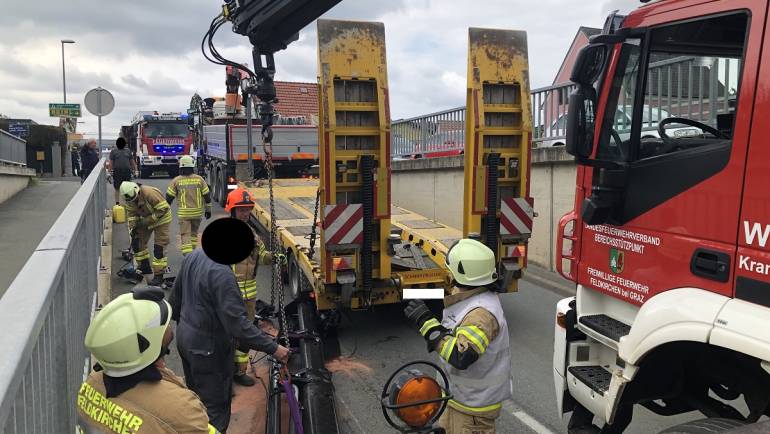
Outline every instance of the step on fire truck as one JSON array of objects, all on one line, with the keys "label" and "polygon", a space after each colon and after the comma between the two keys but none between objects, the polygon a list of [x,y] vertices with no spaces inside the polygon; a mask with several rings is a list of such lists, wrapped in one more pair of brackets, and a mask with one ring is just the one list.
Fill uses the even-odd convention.
[{"label": "step on fire truck", "polygon": [[[710,419],[686,423],[671,432],[708,432],[753,422],[770,412],[770,243],[770,149],[767,145],[769,105],[767,87],[770,74],[767,0],[669,0],[643,6],[626,17],[611,14],[603,29],[579,55],[570,79],[578,85],[570,99],[566,150],[577,158],[578,169],[574,210],[560,220],[556,264],[561,274],[578,285],[576,296],[558,302],[554,346],[554,375],[559,411],[572,413],[568,429],[573,432],[605,432],[621,432],[629,425],[636,404],[663,416],[698,411]],[[655,126],[659,137],[643,138],[640,131]]]},{"label": "step on fire truck", "polygon": [[188,115],[180,113],[162,113],[147,111],[142,111],[135,115],[130,126],[121,127],[121,133],[127,141],[129,147],[136,157],[141,178],[149,178],[156,174],[166,175],[172,177],[178,175],[178,158],[184,155],[191,155],[192,136],[188,122]]}]

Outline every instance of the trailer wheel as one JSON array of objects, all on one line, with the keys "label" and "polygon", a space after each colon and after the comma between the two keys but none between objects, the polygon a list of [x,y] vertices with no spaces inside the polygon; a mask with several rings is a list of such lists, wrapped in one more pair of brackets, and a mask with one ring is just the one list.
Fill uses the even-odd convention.
[{"label": "trailer wheel", "polygon": [[298,262],[294,254],[290,254],[288,260],[288,283],[292,299],[295,300],[300,297],[301,289],[301,284],[303,277]]},{"label": "trailer wheel", "polygon": [[685,423],[671,427],[660,432],[660,434],[709,434],[725,432],[733,428],[744,426],[746,424],[741,421],[733,419],[719,418],[706,418]]},{"label": "trailer wheel", "polygon": [[220,190],[221,187],[219,181],[219,171],[217,167],[212,167],[211,174],[214,194],[213,192],[213,201],[219,203],[221,195]]}]

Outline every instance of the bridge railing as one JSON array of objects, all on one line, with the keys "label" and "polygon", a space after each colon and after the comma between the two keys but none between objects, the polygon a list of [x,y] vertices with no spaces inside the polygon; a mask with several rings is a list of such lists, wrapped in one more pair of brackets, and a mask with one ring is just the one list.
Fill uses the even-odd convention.
[{"label": "bridge railing", "polygon": [[76,424],[76,393],[89,369],[88,354],[82,342],[96,304],[97,276],[99,266],[105,214],[108,202],[103,158],[55,222],[0,300],[0,347],[4,353],[0,357],[0,430],[5,433],[61,433],[74,432]]},{"label": "bridge railing", "polygon": [[1,129],[0,132],[0,164],[7,164],[25,167],[26,165],[26,141]]},{"label": "bridge railing", "polygon": [[391,154],[393,158],[415,158],[435,156],[444,156],[460,154],[464,150],[465,130],[465,106],[417,117],[393,121],[391,127]]}]

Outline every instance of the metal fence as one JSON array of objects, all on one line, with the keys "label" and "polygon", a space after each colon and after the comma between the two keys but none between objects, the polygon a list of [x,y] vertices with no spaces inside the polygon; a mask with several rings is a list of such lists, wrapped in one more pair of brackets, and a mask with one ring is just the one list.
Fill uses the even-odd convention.
[{"label": "metal fence", "polygon": [[561,85],[552,86],[531,90],[530,97],[533,130],[532,135],[532,147],[540,147],[559,146],[565,144],[566,133],[567,115],[570,94],[575,90],[576,85],[569,83]]},{"label": "metal fence", "polygon": [[0,130],[0,164],[8,164],[22,166],[26,166],[26,141],[15,136],[3,130]]},{"label": "metal fence", "polygon": [[391,129],[391,153],[393,158],[413,158],[454,155],[462,153],[464,148],[465,132],[465,107],[460,107],[413,118],[393,121]]},{"label": "metal fence", "polygon": [[61,214],[0,300],[0,348],[4,349],[0,362],[0,427],[4,433],[63,433],[74,432],[76,423],[76,394],[89,368],[88,357],[83,341],[96,302],[97,276],[100,258],[105,212],[108,202],[103,158]]}]

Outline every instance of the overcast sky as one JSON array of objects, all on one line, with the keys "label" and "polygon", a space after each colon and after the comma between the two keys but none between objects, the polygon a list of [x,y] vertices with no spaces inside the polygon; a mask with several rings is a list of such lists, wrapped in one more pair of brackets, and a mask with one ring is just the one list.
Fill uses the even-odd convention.
[{"label": "overcast sky", "polygon": [[[208,62],[200,54],[200,42],[211,20],[221,10],[219,0],[40,0],[32,2],[12,2],[4,7],[0,22],[0,113],[17,118],[30,118],[40,123],[58,124],[58,119],[48,118],[48,103],[62,101],[61,39],[74,39],[76,44],[65,45],[67,101],[81,103],[86,92],[98,85],[110,90],[116,98],[116,110],[103,120],[103,137],[115,137],[119,129],[138,110],[186,111],[192,94],[197,91],[204,97],[224,94],[224,69]],[[626,11],[639,5],[638,0],[344,0],[325,17],[385,22],[392,115],[394,119],[419,115],[464,104],[468,26],[524,30],[528,32],[531,88],[550,84],[579,26],[601,27],[608,12],[614,9]],[[300,40],[276,55],[277,79],[315,82],[317,73],[316,35],[314,22],[301,32]],[[219,32],[216,43],[225,57],[240,62],[251,62],[248,41],[230,31],[227,23]],[[83,124],[78,124],[78,132],[96,136],[97,120],[83,108]]]}]

